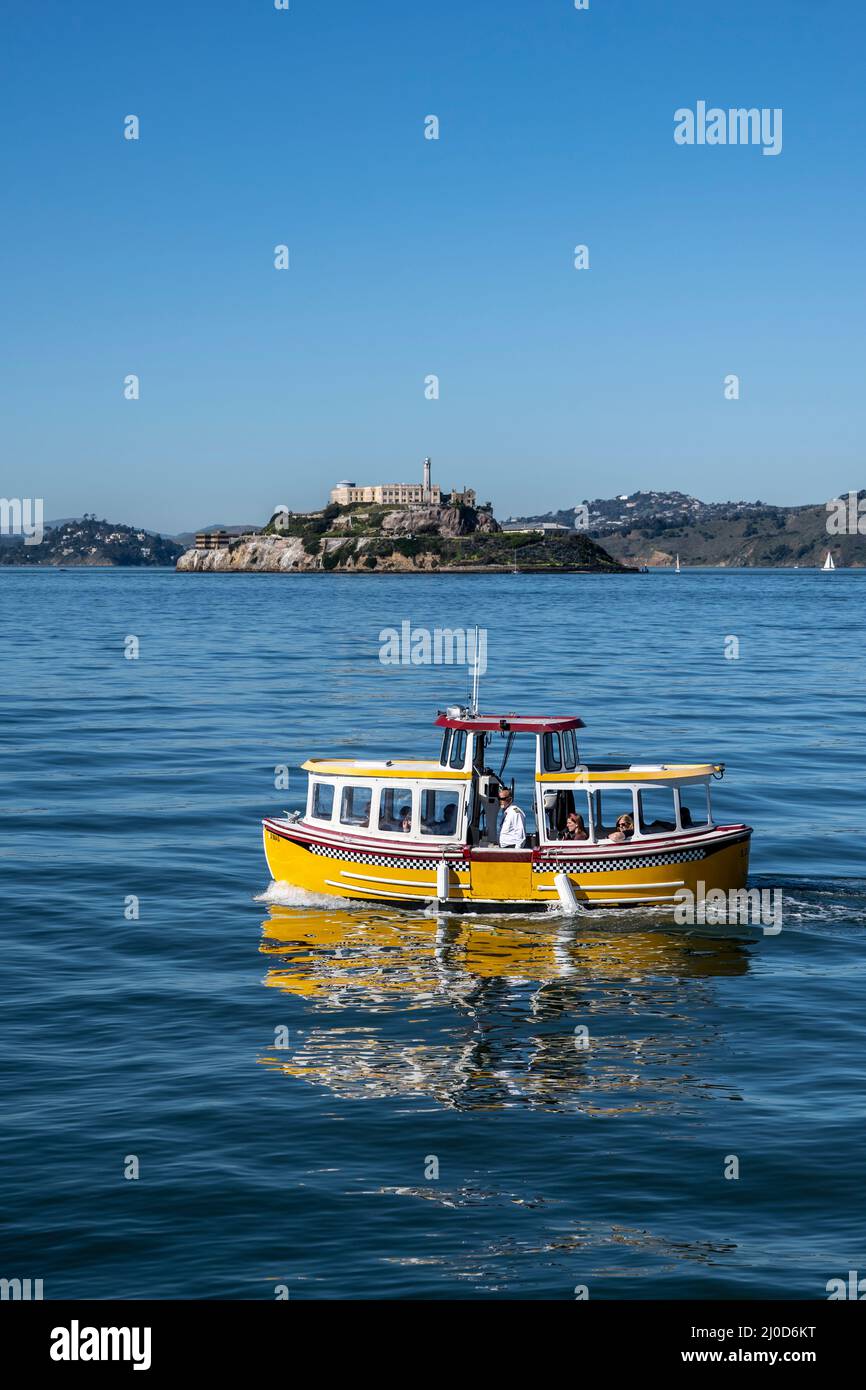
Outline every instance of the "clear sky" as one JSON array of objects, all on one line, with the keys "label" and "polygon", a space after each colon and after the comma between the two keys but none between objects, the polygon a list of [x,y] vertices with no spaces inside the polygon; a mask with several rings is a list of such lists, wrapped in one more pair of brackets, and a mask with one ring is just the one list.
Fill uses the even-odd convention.
[{"label": "clear sky", "polygon": [[[321,504],[335,480],[400,481],[416,477],[426,453],[442,488],[471,484],[505,516],[643,488],[679,488],[707,499],[819,500],[864,484],[864,190],[862,68],[866,23],[861,0],[592,0],[584,12],[565,0],[295,0],[286,13],[269,0],[32,0],[3,9],[1,245],[4,275],[3,496],[44,496],[46,518],[85,512],[171,531],[219,522],[260,522],[281,502],[299,510]],[[783,152],[766,157],[759,146],[678,146],[673,139],[675,109],[708,106],[783,108]],[[290,270],[274,270],[274,246],[290,247]],[[124,400],[124,377],[140,376],[140,400]],[[140,140],[124,140],[124,117],[140,117]],[[589,246],[590,269],[574,270],[575,245]],[[724,399],[727,375],[740,376],[740,400]],[[439,400],[424,399],[427,375],[440,377]],[[439,141],[423,138],[428,115],[440,119]]]}]

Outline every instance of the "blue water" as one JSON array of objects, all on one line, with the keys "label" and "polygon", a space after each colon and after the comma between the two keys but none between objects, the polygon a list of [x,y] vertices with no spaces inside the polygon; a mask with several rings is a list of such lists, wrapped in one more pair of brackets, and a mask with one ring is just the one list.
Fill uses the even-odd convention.
[{"label": "blue water", "polygon": [[[866,1269],[864,1138],[866,879],[864,872],[864,572],[692,572],[635,577],[195,576],[165,571],[0,571],[3,647],[3,1096],[0,1156],[4,1220],[1,1276],[43,1278],[46,1297],[273,1297],[280,1284],[294,1297],[570,1297],[584,1284],[592,1297],[823,1297],[827,1279]],[[435,708],[466,695],[466,674],[447,668],[388,668],[379,663],[379,630],[407,619],[419,626],[483,624],[490,634],[483,705],[583,715],[582,756],[724,760],[717,813],[753,824],[752,881],[784,890],[782,934],[682,933],[663,912],[468,920],[292,900],[268,885],[258,818],[302,804],[304,757],[319,753],[425,755],[436,746]],[[291,766],[289,790],[274,790],[275,767]],[[130,895],[141,900],[138,921],[123,916]],[[574,1046],[578,1026],[590,1028],[590,1049]],[[729,1155],[739,1158],[739,1179],[723,1177]],[[141,643],[137,661],[123,655],[128,636]],[[723,656],[730,636],[739,638],[739,659]],[[134,1154],[139,1178],[123,1177]]]}]

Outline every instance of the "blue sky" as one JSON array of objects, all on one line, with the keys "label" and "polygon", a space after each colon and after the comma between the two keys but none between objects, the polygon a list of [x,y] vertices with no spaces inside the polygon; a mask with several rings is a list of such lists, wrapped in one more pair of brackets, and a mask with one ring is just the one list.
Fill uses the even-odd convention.
[{"label": "blue sky", "polygon": [[[4,267],[3,496],[43,496],[48,518],[86,511],[170,531],[218,521],[262,521],[279,502],[300,509],[319,505],[336,479],[397,481],[416,476],[427,453],[442,487],[472,485],[505,516],[643,488],[678,488],[709,499],[819,500],[864,483],[860,449],[864,423],[862,82],[855,63],[866,39],[862,5],[808,0],[591,0],[588,12],[566,0],[296,0],[282,13],[268,0],[153,0],[141,5],[45,0],[5,11],[1,248]],[[709,105],[783,108],[783,152],[773,159],[756,147],[677,147],[673,139],[675,109]],[[123,140],[125,115],[141,118],[140,141]],[[573,269],[575,244],[590,246],[590,270]],[[140,376],[141,400],[123,399],[126,374]],[[290,270],[272,268],[277,243],[290,246]],[[727,374],[740,376],[740,400],[724,399]],[[424,118],[439,116],[440,140],[424,140]],[[424,378],[439,375],[440,399],[425,400]]]}]

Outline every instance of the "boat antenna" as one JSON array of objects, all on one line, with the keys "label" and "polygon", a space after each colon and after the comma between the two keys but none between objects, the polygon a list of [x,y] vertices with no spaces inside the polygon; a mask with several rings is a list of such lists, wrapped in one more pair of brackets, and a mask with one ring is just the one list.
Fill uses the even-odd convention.
[{"label": "boat antenna", "polygon": [[473,635],[473,656],[472,679],[471,710],[472,717],[478,717],[478,705],[480,674],[479,657],[479,629],[476,624]]}]

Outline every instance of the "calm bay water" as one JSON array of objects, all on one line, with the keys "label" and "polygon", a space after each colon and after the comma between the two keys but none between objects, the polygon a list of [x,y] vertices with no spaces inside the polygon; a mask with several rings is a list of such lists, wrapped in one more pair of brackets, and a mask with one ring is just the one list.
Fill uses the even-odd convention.
[{"label": "calm bay water", "polygon": [[[864,1024],[866,938],[864,678],[866,571],[691,572],[634,577],[196,576],[165,571],[0,571],[3,643],[3,1096],[0,1160],[4,1212],[0,1276],[43,1278],[46,1297],[270,1297],[284,1284],[292,1297],[571,1297],[584,1284],[592,1297],[822,1297],[828,1279],[866,1268]],[[784,890],[782,935],[683,933],[663,911],[469,920],[296,900],[269,887],[258,818],[302,803],[305,777],[295,770],[308,755],[427,755],[436,747],[435,708],[466,696],[466,674],[448,668],[387,668],[378,661],[380,629],[407,620],[420,627],[485,625],[490,649],[482,704],[532,712],[579,712],[586,721],[581,755],[726,761],[729,773],[715,791],[717,814],[753,824],[752,882]],[[289,791],[273,790],[277,765],[291,766]],[[724,1179],[726,1156],[739,1157],[740,1179]],[[588,1052],[574,1047],[580,1024],[594,1039]],[[139,659],[124,659],[126,637],[139,638]],[[123,1178],[128,1155],[141,1164],[137,1181]],[[138,921],[123,916],[130,895],[141,901]],[[739,638],[739,660],[723,656],[730,636]]]}]

